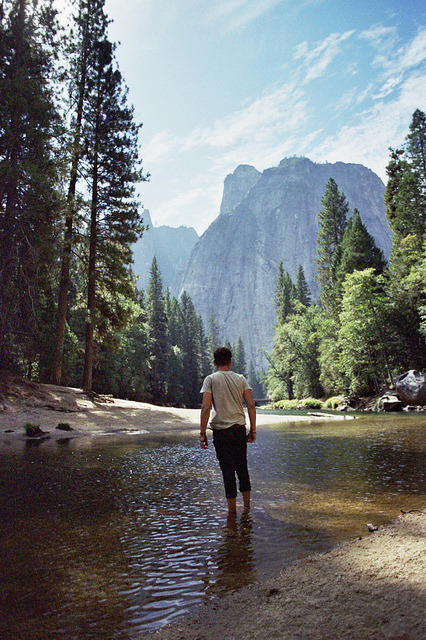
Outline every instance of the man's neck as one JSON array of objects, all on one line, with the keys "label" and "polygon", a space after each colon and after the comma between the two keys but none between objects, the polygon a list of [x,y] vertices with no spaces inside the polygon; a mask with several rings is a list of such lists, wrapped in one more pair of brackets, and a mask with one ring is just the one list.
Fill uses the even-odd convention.
[{"label": "man's neck", "polygon": [[218,366],[216,366],[218,372],[219,371],[229,371],[231,366],[229,363],[228,365]]}]

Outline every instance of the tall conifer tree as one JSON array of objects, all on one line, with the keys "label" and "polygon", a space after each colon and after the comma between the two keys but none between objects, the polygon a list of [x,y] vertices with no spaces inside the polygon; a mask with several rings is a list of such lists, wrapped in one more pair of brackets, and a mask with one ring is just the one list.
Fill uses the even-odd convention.
[{"label": "tall conifer tree", "polygon": [[295,295],[297,299],[305,306],[309,306],[311,303],[311,296],[302,265],[299,265],[296,276],[295,290]]},{"label": "tall conifer tree", "polygon": [[93,48],[97,38],[101,36],[105,25],[96,23],[92,14],[92,0],[80,0],[78,8],[78,14],[75,19],[76,35],[69,39],[66,52],[69,63],[69,108],[71,115],[68,125],[68,162],[69,168],[68,189],[64,211],[64,226],[61,259],[61,270],[59,282],[56,322],[55,344],[50,377],[52,383],[57,384],[61,383],[68,302],[72,253],[78,210],[78,196],[77,191],[78,177],[82,159],[84,155],[83,130],[86,115],[87,89],[87,84],[90,67],[93,63]]},{"label": "tall conifer tree", "polygon": [[42,6],[22,0],[6,0],[1,4],[0,25],[0,296],[0,368],[17,366],[25,359],[30,369],[39,356],[43,362],[43,354],[49,351],[47,344],[50,332],[49,318],[52,312],[52,296],[55,255],[55,223],[59,206],[57,168],[53,162],[58,121],[52,89],[53,59],[55,20],[51,2],[47,0]]},{"label": "tall conifer tree", "polygon": [[149,387],[152,400],[156,403],[163,403],[166,395],[167,346],[168,348],[167,331],[167,320],[165,310],[165,304],[162,281],[160,272],[156,258],[154,257],[150,271],[150,276],[145,299],[147,318],[149,342],[150,362],[150,382]]},{"label": "tall conifer tree", "polygon": [[[209,356],[211,363],[213,360],[213,355],[215,350],[221,346],[220,329],[216,316],[213,310],[211,310],[209,315],[207,327],[207,336]],[[213,367],[213,364],[210,365]]]},{"label": "tall conifer tree", "polygon": [[292,311],[292,307],[296,292],[294,285],[289,274],[284,270],[282,260],[278,266],[278,272],[275,293],[275,306],[277,313],[277,319],[278,323],[283,323]]},{"label": "tall conifer tree", "polygon": [[233,348],[233,362],[232,369],[237,373],[247,376],[247,370],[245,351],[244,345],[241,336],[238,336],[237,340]]},{"label": "tall conifer tree", "polygon": [[201,351],[199,327],[199,321],[192,301],[189,295],[184,291],[180,299],[180,303],[182,327],[182,359],[184,368],[183,389],[183,401],[186,406],[197,406],[200,399],[199,391],[201,386]]},{"label": "tall conifer tree", "polygon": [[383,253],[376,245],[374,239],[363,224],[358,210],[354,209],[353,215],[349,220],[342,239],[341,246],[341,251],[337,273],[338,277],[342,282],[346,274],[350,274],[357,270],[363,270],[369,268],[375,269],[377,275],[382,273],[385,267],[386,263]]},{"label": "tall conifer tree", "polygon": [[336,267],[335,262],[333,267],[333,258],[342,240],[347,221],[348,206],[345,195],[339,191],[336,183],[331,177],[327,184],[325,193],[322,199],[322,208],[318,216],[319,230],[317,236],[317,279],[321,287],[320,301],[325,305],[330,304],[333,294],[332,290],[333,284],[333,271]]},{"label": "tall conifer tree", "polygon": [[142,219],[135,198],[135,184],[143,179],[139,166],[138,147],[138,132],[140,127],[133,120],[133,109],[127,105],[127,92],[114,58],[114,47],[108,39],[107,30],[107,19],[104,12],[104,0],[92,0],[91,10],[94,23],[99,29],[99,36],[93,47],[93,62],[87,82],[87,115],[84,128],[85,142],[87,149],[87,173],[91,190],[89,208],[88,237],[87,298],[84,376],[83,385],[85,391],[91,391],[95,330],[106,321],[115,325],[125,322],[125,316],[120,313],[120,296],[131,296],[134,285],[130,268],[132,261],[131,246],[143,231]]}]

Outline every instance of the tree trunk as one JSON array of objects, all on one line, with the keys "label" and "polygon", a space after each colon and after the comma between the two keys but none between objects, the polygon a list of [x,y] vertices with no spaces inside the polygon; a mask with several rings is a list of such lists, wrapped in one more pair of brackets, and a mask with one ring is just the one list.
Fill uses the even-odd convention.
[{"label": "tree trunk", "polygon": [[96,307],[95,295],[96,293],[96,260],[97,238],[98,192],[98,174],[99,152],[99,131],[101,107],[101,100],[99,95],[96,113],[96,119],[93,162],[93,175],[91,205],[91,219],[89,249],[87,310],[86,325],[85,350],[83,389],[86,393],[92,393],[92,376],[94,356],[94,327]]},{"label": "tree trunk", "polygon": [[95,310],[96,274],[96,258],[97,226],[97,156],[95,159],[95,167],[93,183],[93,190],[91,210],[90,244],[89,253],[88,280],[87,315],[86,320],[85,343],[84,377],[83,384],[83,388],[86,393],[92,393],[92,379],[94,347],[94,330]]},{"label": "tree trunk", "polygon": [[63,352],[65,337],[66,317],[68,305],[68,295],[70,280],[70,271],[74,221],[76,212],[75,199],[79,162],[81,155],[80,146],[84,99],[87,73],[88,23],[88,18],[85,23],[82,44],[82,53],[80,67],[80,76],[78,80],[78,98],[76,123],[74,135],[72,162],[69,188],[67,198],[67,212],[66,216],[60,280],[58,298],[58,303],[56,325],[56,334],[55,349],[51,372],[51,383],[61,385]]}]

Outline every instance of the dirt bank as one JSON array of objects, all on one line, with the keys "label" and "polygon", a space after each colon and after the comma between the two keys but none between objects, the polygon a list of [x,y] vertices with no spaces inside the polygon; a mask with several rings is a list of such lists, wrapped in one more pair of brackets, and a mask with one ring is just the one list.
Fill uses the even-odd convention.
[{"label": "dirt bank", "polygon": [[147,637],[153,640],[302,640],[423,640],[426,636],[425,616],[426,608],[426,514],[412,513],[399,518],[395,523],[380,529],[362,539],[343,544],[326,554],[319,554],[298,562],[290,567],[278,577],[264,583],[252,585],[226,598],[207,604],[192,617],[154,632]]}]

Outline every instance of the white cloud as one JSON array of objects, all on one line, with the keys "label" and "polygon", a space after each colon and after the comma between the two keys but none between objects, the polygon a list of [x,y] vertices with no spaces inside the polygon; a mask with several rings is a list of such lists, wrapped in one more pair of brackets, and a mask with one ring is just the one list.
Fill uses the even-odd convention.
[{"label": "white cloud", "polygon": [[288,0],[227,0],[220,2],[216,2],[213,7],[207,12],[207,20],[210,22],[220,22],[225,23],[227,30],[236,30],[244,27],[251,22],[255,20],[284,2],[288,3]]},{"label": "white cloud", "polygon": [[417,35],[403,46],[397,47],[397,33],[395,28],[378,27],[369,31],[365,31],[360,34],[360,38],[365,39],[379,51],[372,64],[383,69],[385,76],[397,76],[408,71],[422,63],[426,58],[426,28],[419,29]]},{"label": "white cloud", "polygon": [[164,161],[176,148],[179,143],[178,139],[168,132],[159,132],[155,134],[144,144],[143,149],[144,162],[148,162],[150,165]]},{"label": "white cloud", "polygon": [[270,138],[272,133],[288,130],[289,132],[297,128],[305,117],[304,98],[304,91],[292,83],[288,83],[274,90],[266,93],[247,106],[214,123],[210,128],[194,130],[186,139],[185,149],[189,150],[198,146],[205,145],[215,148],[225,148],[251,141],[255,144]]},{"label": "white cloud", "polygon": [[400,84],[403,80],[403,75],[399,74],[388,79],[381,87],[378,93],[373,96],[374,99],[381,99],[387,96],[393,92]]},{"label": "white cloud", "polygon": [[367,30],[362,31],[359,35],[360,38],[368,41],[377,48],[383,49],[384,46],[393,47],[397,40],[397,30],[395,26],[390,27],[386,27],[382,25],[377,25]]},{"label": "white cloud", "polygon": [[[165,224],[176,226],[179,222],[179,215],[189,210],[197,210],[196,214],[192,215],[190,224],[195,227],[198,233],[202,233],[205,229],[218,215],[222,193],[223,176],[220,182],[216,181],[213,185],[206,175],[199,179],[199,184],[179,193],[175,196],[161,203],[156,209],[155,214],[155,218],[161,224]],[[183,220],[181,224],[186,224]]]},{"label": "white cloud", "polygon": [[353,105],[356,100],[358,92],[358,87],[354,86],[340,97],[335,106],[336,111],[344,110],[353,106]]},{"label": "white cloud", "polygon": [[313,49],[309,50],[307,42],[303,42],[295,48],[294,58],[297,60],[302,59],[302,65],[301,69],[305,69],[305,77],[303,83],[305,84],[323,75],[326,70],[334,59],[338,56],[341,51],[341,44],[353,35],[355,31],[351,30],[341,34],[332,34],[316,45]]},{"label": "white cloud", "polygon": [[419,75],[411,77],[401,85],[398,97],[394,100],[386,102],[382,101],[360,114],[356,125],[342,127],[337,135],[328,137],[321,145],[315,147],[310,155],[313,160],[333,162],[340,161],[361,163],[374,170],[385,182],[386,176],[385,168],[389,160],[389,147],[399,146],[404,140],[407,134],[412,114],[419,105],[420,96],[424,95],[426,86],[426,75]]},{"label": "white cloud", "polygon": [[415,38],[401,51],[401,54],[397,63],[397,71],[403,72],[419,65],[426,59],[426,29],[422,28]]}]

